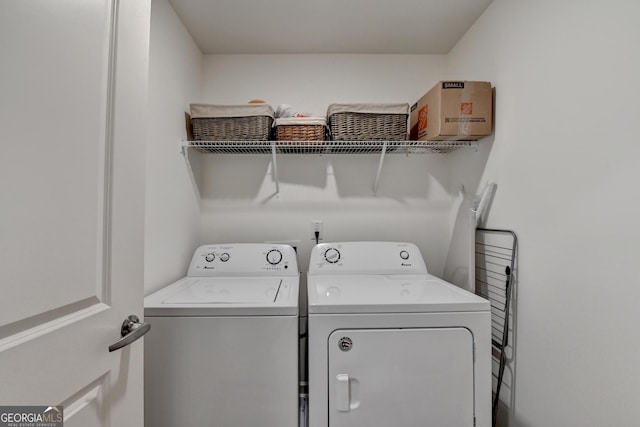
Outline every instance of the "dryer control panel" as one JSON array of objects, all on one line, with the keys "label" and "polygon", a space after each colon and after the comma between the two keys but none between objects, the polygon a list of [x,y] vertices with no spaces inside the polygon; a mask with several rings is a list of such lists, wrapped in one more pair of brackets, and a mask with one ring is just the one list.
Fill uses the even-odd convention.
[{"label": "dryer control panel", "polygon": [[370,275],[379,274],[427,274],[427,269],[420,251],[414,244],[401,242],[338,242],[318,244],[314,247],[311,254],[309,269],[309,275],[331,274],[335,275],[346,274]]},{"label": "dryer control panel", "polygon": [[200,277],[219,276],[249,276],[253,275],[260,276],[298,276],[297,260],[295,251],[290,245],[272,244],[246,243],[248,244],[226,244],[204,245],[197,248],[193,256],[187,275]]}]

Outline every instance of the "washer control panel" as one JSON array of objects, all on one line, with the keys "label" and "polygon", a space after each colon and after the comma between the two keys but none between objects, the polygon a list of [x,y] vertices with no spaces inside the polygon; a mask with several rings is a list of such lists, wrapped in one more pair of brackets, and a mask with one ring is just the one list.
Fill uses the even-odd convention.
[{"label": "washer control panel", "polygon": [[338,243],[324,243],[316,245],[312,251],[309,268],[309,274],[427,274],[427,269],[419,249],[413,243],[393,242],[340,242]]},{"label": "washer control panel", "polygon": [[253,274],[257,275],[292,276],[299,275],[295,250],[290,245],[271,244],[219,244],[217,245],[204,245],[197,248],[193,256],[188,272],[188,276],[249,276]]},{"label": "washer control panel", "polygon": [[282,252],[278,249],[274,248],[274,249],[269,250],[266,255],[266,259],[269,264],[272,265],[276,266],[280,264],[283,260],[283,256]]}]

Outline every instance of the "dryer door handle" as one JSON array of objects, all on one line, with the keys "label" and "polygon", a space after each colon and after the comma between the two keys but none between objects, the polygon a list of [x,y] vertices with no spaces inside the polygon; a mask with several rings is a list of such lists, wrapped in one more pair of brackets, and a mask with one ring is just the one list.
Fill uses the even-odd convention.
[{"label": "dryer door handle", "polygon": [[338,374],[336,377],[335,398],[336,410],[343,412],[350,412],[350,380],[348,374]]},{"label": "dryer door handle", "polygon": [[338,411],[343,412],[348,412],[359,407],[360,405],[360,384],[359,380],[347,374],[336,374],[335,395],[335,406]]}]

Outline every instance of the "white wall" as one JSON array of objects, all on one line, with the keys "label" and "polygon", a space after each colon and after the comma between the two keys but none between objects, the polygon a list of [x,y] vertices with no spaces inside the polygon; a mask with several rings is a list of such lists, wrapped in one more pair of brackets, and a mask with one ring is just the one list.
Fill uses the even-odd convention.
[{"label": "white wall", "polygon": [[509,426],[627,426],[639,424],[640,407],[638,403],[640,346],[638,338],[640,286],[638,267],[640,231],[637,220],[640,213],[637,127],[640,114],[640,51],[636,46],[640,36],[640,3],[631,0],[595,1],[495,1],[448,56],[449,78],[491,80],[496,88],[496,121],[494,138],[481,145],[480,154],[457,152],[451,158],[456,173],[451,187],[478,190],[490,179],[499,185],[487,226],[514,230],[519,236],[518,311],[515,405]]},{"label": "white wall", "polygon": [[[449,242],[448,218],[450,205],[448,160],[446,156],[413,155],[388,155],[384,165],[377,195],[373,196],[372,187],[379,159],[377,155],[352,156],[348,155],[282,155],[277,159],[281,191],[276,195],[271,170],[271,156],[225,155],[203,156],[203,212],[201,242],[240,242],[274,240],[300,240],[299,257],[301,270],[306,271],[311,247],[311,220],[318,219],[324,222],[325,241],[354,240],[397,240],[414,242],[424,251],[430,269],[437,275],[443,271],[446,254],[441,248]],[[249,99],[262,98],[274,107],[283,103],[293,105],[298,111],[324,116],[328,105],[335,102],[405,102],[411,104],[443,76],[445,57],[420,55],[206,55],[204,62],[203,96],[197,101],[219,104],[246,103]]]},{"label": "white wall", "polygon": [[200,210],[183,158],[179,153],[179,140],[186,139],[184,113],[191,101],[199,96],[202,77],[202,55],[167,0],[153,0],[152,8],[149,80],[148,143],[146,186],[145,293],[149,293],[186,274],[187,267],[199,238]]}]

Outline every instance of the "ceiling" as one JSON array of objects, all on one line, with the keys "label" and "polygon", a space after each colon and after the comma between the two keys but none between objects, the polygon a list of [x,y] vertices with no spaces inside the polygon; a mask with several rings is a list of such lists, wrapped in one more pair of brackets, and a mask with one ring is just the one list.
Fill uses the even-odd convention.
[{"label": "ceiling", "polygon": [[493,0],[253,0],[168,0],[204,54],[279,54],[302,53],[314,54],[335,53],[362,54],[447,54]]}]

